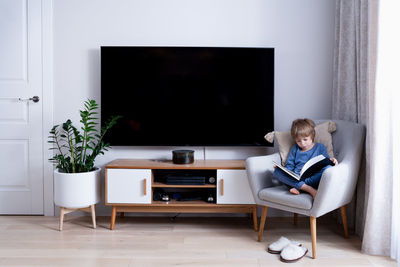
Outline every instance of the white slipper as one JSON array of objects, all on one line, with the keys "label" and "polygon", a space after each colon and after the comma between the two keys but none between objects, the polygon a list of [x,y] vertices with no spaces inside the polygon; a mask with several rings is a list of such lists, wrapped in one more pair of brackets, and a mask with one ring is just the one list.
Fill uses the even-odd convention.
[{"label": "white slipper", "polygon": [[272,254],[279,254],[284,248],[290,244],[297,245],[297,246],[301,245],[300,243],[295,241],[291,241],[285,237],[281,236],[280,239],[270,244],[267,251]]},{"label": "white slipper", "polygon": [[308,249],[302,246],[295,245],[293,244],[288,244],[281,252],[280,257],[281,261],[289,263],[298,261],[299,260],[307,254],[308,250]]}]

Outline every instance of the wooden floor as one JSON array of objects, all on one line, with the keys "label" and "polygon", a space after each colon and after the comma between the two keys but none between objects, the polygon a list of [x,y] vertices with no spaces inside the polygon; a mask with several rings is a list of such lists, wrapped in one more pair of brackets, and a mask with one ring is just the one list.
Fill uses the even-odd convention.
[{"label": "wooden floor", "polygon": [[[167,217],[133,217],[117,218],[115,230],[109,231],[109,217],[97,217],[97,229],[91,229],[91,217],[67,216],[62,233],[58,229],[58,217],[22,216],[0,216],[0,266],[114,266],[159,266],[282,266],[287,264],[279,261],[279,255],[273,255],[266,252],[267,245],[276,240],[282,235],[301,242],[311,251],[311,244],[308,219],[300,218],[297,226],[293,226],[291,218],[267,218],[263,242],[256,242],[257,234],[252,228],[252,220],[241,217],[210,218],[202,217],[177,217],[174,221]],[[346,240],[339,225],[321,222],[317,222],[317,259],[311,259],[311,252],[292,266],[397,266],[396,262],[386,257],[368,256],[360,252],[361,243],[358,237],[352,235]]]}]

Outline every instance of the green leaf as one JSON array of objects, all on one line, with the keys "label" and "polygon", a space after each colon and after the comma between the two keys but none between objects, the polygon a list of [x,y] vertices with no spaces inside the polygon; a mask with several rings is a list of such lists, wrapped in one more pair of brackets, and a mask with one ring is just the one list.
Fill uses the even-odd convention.
[{"label": "green leaf", "polygon": [[103,154],[109,148],[109,144],[105,144],[102,140],[107,131],[114,125],[121,116],[115,116],[110,118],[100,130],[97,129],[98,122],[97,113],[98,105],[95,100],[87,99],[89,100],[84,101],[84,109],[79,111],[80,117],[81,117],[80,122],[83,125],[78,128],[83,132],[78,131],[69,119],[65,122],[59,125],[54,125],[49,132],[48,141],[53,146],[48,149],[56,152],[53,157],[48,160],[57,166],[55,167],[67,173],[76,172],[93,171],[95,158],[100,154]]}]

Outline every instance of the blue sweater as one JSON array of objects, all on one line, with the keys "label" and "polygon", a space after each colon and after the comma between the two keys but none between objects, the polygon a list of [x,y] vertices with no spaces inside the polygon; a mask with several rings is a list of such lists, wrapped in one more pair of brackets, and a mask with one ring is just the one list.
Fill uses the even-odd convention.
[{"label": "blue sweater", "polygon": [[312,149],[309,150],[302,153],[300,147],[296,144],[291,148],[285,167],[290,170],[294,171],[295,173],[299,174],[302,168],[306,162],[312,158],[317,156],[321,154],[326,157],[330,158],[324,145],[320,143],[315,143]]}]

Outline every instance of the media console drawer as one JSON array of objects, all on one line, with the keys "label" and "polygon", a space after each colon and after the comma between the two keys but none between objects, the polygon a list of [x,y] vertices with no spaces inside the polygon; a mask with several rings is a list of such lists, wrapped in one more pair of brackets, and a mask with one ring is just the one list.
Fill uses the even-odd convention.
[{"label": "media console drawer", "polygon": [[244,160],[197,160],[191,164],[173,164],[171,161],[117,159],[107,164],[105,168],[106,177],[105,182],[106,205],[112,206],[110,229],[114,229],[117,211],[123,216],[124,212],[163,212],[196,213],[250,213],[253,217],[254,230],[257,230],[257,210],[247,177]]}]

